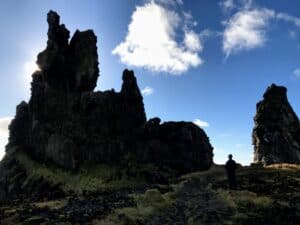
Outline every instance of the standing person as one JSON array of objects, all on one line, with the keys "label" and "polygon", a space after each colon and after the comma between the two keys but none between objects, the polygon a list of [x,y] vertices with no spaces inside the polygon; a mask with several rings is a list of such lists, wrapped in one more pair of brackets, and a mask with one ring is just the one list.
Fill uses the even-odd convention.
[{"label": "standing person", "polygon": [[228,156],[229,160],[227,161],[225,166],[227,173],[228,181],[230,190],[231,189],[236,189],[237,186],[236,181],[236,176],[235,172],[237,168],[237,164],[236,163],[232,158],[232,154],[229,154]]}]

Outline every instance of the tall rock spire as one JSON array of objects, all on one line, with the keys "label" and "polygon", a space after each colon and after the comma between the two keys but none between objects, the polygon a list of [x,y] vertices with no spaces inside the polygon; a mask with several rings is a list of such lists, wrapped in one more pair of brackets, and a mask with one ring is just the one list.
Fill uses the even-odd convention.
[{"label": "tall rock spire", "polygon": [[41,70],[41,73],[47,85],[54,89],[65,91],[75,91],[79,92],[88,91],[92,91],[96,86],[99,74],[97,48],[96,44],[97,42],[97,38],[92,30],[89,30],[81,32],[77,30],[73,36],[69,45],[69,39],[70,33],[66,28],[64,24],[60,24],[60,18],[58,14],[52,10],[47,14],[48,30],[48,40],[46,49],[38,55],[37,63]]},{"label": "tall rock spire", "polygon": [[287,96],[287,88],[273,84],[267,88],[267,89],[263,96],[263,100],[257,103],[257,111],[254,118],[255,126],[253,130],[252,138],[254,147],[254,162],[266,164],[281,163],[300,163],[300,125],[299,120],[288,101]]}]

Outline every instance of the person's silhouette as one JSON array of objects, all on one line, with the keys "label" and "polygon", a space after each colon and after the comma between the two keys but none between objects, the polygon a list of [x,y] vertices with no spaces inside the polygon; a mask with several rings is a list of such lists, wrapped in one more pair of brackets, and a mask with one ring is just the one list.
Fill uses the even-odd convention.
[{"label": "person's silhouette", "polygon": [[228,181],[230,190],[231,189],[236,189],[237,185],[236,182],[236,177],[235,172],[237,168],[237,164],[236,163],[232,158],[232,154],[229,154],[228,156],[229,160],[227,161],[225,166],[227,173]]}]

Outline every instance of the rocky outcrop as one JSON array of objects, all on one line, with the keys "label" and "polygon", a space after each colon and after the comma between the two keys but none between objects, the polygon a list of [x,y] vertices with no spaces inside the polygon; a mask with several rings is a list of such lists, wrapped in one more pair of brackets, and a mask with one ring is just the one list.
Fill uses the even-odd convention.
[{"label": "rocky outcrop", "polygon": [[10,133],[6,159],[14,155],[14,151],[23,151],[35,161],[47,165],[51,164],[69,170],[75,170],[86,164],[96,164],[125,165],[130,154],[138,164],[151,163],[159,167],[166,167],[180,173],[209,168],[212,163],[212,147],[204,131],[190,122],[168,122],[161,124],[159,118],[150,119],[147,123],[142,96],[137,84],[133,71],[123,70],[123,82],[120,93],[113,90],[93,92],[99,75],[97,48],[96,43],[97,39],[92,30],[80,32],[76,31],[69,43],[69,32],[64,25],[60,23],[60,19],[56,12],[50,11],[47,18],[49,26],[47,48],[38,55],[37,62],[40,69],[32,75],[31,92],[31,97],[28,103],[22,102],[17,108],[16,115],[9,127]]},{"label": "rocky outcrop", "polygon": [[288,101],[287,96],[287,88],[273,84],[264,92],[263,100],[257,103],[257,112],[254,118],[255,125],[252,136],[254,148],[254,162],[266,164],[281,163],[300,163],[300,125],[299,120]]},{"label": "rocky outcrop", "polygon": [[92,30],[89,30],[81,32],[77,30],[73,36],[69,44],[69,33],[64,24],[60,24],[60,17],[56,12],[50,11],[47,17],[47,21],[49,26],[47,46],[45,50],[38,55],[37,63],[43,73],[43,78],[47,85],[57,90],[68,91],[76,91],[80,92],[85,91],[91,91],[95,88],[97,79],[99,75],[98,65],[97,46],[96,47],[97,38]]}]

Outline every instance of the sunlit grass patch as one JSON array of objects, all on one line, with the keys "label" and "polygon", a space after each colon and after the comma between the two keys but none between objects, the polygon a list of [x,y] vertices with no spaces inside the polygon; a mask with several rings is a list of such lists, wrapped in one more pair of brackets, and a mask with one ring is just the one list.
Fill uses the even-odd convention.
[{"label": "sunlit grass patch", "polygon": [[181,180],[204,180],[208,178],[221,179],[226,179],[226,175],[225,168],[226,167],[217,165],[212,165],[208,170],[204,171],[199,171],[186,174],[181,176]]},{"label": "sunlit grass patch", "polygon": [[158,189],[149,189],[143,194],[133,194],[129,196],[135,200],[136,206],[132,207],[128,207],[117,209],[110,215],[106,218],[100,221],[94,221],[94,224],[101,225],[110,225],[115,224],[113,225],[124,224],[140,224],[144,222],[148,219],[153,215],[157,215],[165,209],[171,206],[175,202],[176,198],[175,193],[168,192],[162,195]]},{"label": "sunlit grass patch", "polygon": [[300,172],[300,164],[294,164],[283,163],[279,164],[272,164],[264,167],[267,167],[265,168],[281,169],[299,170]]},{"label": "sunlit grass patch", "polygon": [[136,203],[136,207],[131,207],[127,208],[119,209],[115,212],[119,215],[124,215],[127,219],[128,220],[133,222],[137,220],[144,220],[148,218],[152,215],[155,214],[168,207],[171,206],[175,199],[174,196],[169,193],[163,194],[161,194],[159,190],[155,189],[149,189],[151,190],[147,190],[144,194],[134,194],[130,196],[134,199]]},{"label": "sunlit grass patch", "polygon": [[236,209],[237,207],[237,206],[234,200],[233,196],[232,196],[230,191],[222,189],[218,189],[216,192],[217,196],[220,201],[221,202],[225,205],[233,209]]},{"label": "sunlit grass patch", "polygon": [[33,207],[34,206],[38,208],[48,208],[52,210],[55,209],[59,209],[65,206],[67,203],[68,202],[67,199],[62,199],[60,200],[51,201],[39,202],[33,203]]},{"label": "sunlit grass patch", "polygon": [[231,192],[231,195],[234,202],[235,202],[238,207],[244,207],[246,208],[253,207],[257,209],[267,208],[271,206],[273,202],[274,201],[270,198],[266,196],[259,196],[255,193],[248,191],[233,191],[235,192]]}]

